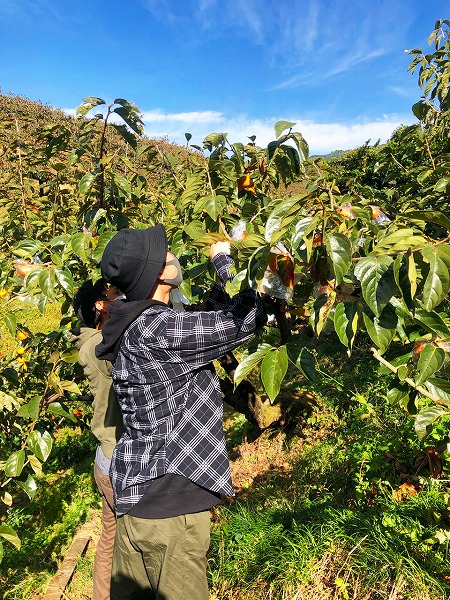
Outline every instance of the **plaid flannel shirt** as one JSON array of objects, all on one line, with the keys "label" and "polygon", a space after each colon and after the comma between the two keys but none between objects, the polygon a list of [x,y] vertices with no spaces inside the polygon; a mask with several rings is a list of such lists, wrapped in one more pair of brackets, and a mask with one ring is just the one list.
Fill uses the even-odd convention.
[{"label": "plaid flannel shirt", "polygon": [[265,324],[267,318],[259,296],[252,290],[247,290],[230,299],[223,285],[231,278],[228,270],[233,261],[228,255],[220,253],[211,261],[222,284],[214,284],[206,310],[195,312],[176,312],[167,306],[155,305],[145,310],[126,330],[112,372],[114,387],[122,412],[125,430],[113,453],[110,473],[115,496],[117,515],[125,514],[137,504],[156,477],[169,473],[178,474],[211,491],[226,495],[234,495],[223,431],[223,407],[219,382],[212,361],[241,345]]}]

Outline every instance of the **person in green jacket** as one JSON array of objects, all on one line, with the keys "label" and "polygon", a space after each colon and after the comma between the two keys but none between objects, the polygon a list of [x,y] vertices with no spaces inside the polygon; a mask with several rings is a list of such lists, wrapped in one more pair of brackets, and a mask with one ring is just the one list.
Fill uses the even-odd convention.
[{"label": "person in green jacket", "polygon": [[78,361],[83,368],[93,397],[93,415],[91,423],[91,430],[100,443],[96,452],[94,468],[94,476],[102,501],[102,530],[97,547],[93,572],[93,600],[109,600],[110,593],[111,570],[116,528],[116,519],[113,494],[109,474],[109,469],[113,450],[122,433],[122,418],[112,385],[111,372],[111,362],[97,359],[94,348],[102,341],[101,328],[108,318],[109,304],[122,294],[115,286],[109,286],[101,279],[94,283],[90,279],[82,284],[75,296],[73,306],[82,326],[72,336],[72,340],[79,352]]}]

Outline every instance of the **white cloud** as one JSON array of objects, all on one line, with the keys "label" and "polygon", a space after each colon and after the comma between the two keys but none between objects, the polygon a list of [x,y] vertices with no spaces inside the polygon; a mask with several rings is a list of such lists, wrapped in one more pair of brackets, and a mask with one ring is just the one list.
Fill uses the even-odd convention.
[{"label": "white cloud", "polygon": [[[146,125],[146,134],[150,137],[166,137],[171,141],[184,144],[185,140],[184,132],[192,133],[192,143],[200,145],[208,134],[214,132],[227,133],[230,142],[247,142],[249,136],[255,135],[257,145],[265,146],[271,141],[275,139],[274,128],[277,118],[266,118],[262,119],[252,118],[245,115],[229,116],[211,111],[204,111],[200,113],[179,113],[175,115],[165,114],[166,120],[159,117],[164,114],[159,111],[144,114],[158,114],[158,119],[150,122],[143,118]],[[380,119],[355,123],[320,122],[309,120],[303,120],[289,117],[289,120],[297,123],[295,130],[301,132],[308,143],[311,154],[325,154],[335,150],[345,150],[358,147],[370,139],[372,144],[380,139],[383,144],[400,124],[411,124],[415,118],[411,115],[383,115]],[[210,121],[194,118],[200,114],[205,115],[209,113],[217,116]],[[178,118],[180,114],[185,115],[191,114],[193,118],[189,120],[182,120]]]},{"label": "white cloud", "polygon": [[[146,135],[151,138],[166,138],[170,141],[182,144],[186,143],[185,133],[189,132],[192,136],[191,143],[201,145],[205,137],[211,133],[227,133],[228,140],[232,143],[238,142],[247,143],[249,136],[256,136],[256,145],[263,147],[275,139],[274,126],[279,118],[253,118],[247,115],[228,116],[223,113],[212,110],[170,113],[158,109],[143,112]],[[415,122],[413,115],[382,115],[378,120],[355,122],[321,122],[290,117],[286,119],[296,123],[294,130],[300,132],[309,144],[310,154],[326,154],[334,150],[346,150],[356,148],[369,140],[374,144],[380,139],[381,143],[386,142],[397,127]],[[76,109],[64,107],[63,111],[74,117]],[[119,115],[111,115],[113,122],[121,122]]]},{"label": "white cloud", "polygon": [[321,70],[316,69],[303,72],[275,85],[271,90],[277,90],[293,88],[303,85],[314,85],[319,83],[338,74],[350,71],[356,66],[363,63],[380,57],[385,54],[385,50],[379,49],[369,53],[364,53],[353,55],[343,56],[339,62],[331,65],[329,68],[325,68]]},{"label": "white cloud", "polygon": [[411,89],[413,88],[409,87],[389,86],[388,90],[399,96],[413,99],[413,98],[417,96],[417,94],[415,88],[414,89],[414,94],[412,93]]}]

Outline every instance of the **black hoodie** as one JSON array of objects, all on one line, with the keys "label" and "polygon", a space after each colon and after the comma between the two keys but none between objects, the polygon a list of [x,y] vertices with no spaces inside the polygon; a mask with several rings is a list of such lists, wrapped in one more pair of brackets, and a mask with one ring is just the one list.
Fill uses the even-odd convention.
[{"label": "black hoodie", "polygon": [[167,307],[167,304],[155,300],[147,299],[146,300],[130,301],[117,300],[110,305],[109,312],[109,317],[107,321],[103,326],[101,331],[103,339],[101,343],[96,346],[96,355],[98,359],[107,360],[112,363],[116,360],[120,347],[123,336],[128,327],[137,319],[140,314],[150,307],[156,305]]}]

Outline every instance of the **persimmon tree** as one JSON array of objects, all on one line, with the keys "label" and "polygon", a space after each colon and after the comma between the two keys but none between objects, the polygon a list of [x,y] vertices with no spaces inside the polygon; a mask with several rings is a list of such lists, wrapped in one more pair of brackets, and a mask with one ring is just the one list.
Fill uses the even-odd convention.
[{"label": "persimmon tree", "polygon": [[[203,302],[212,281],[207,255],[208,245],[219,239],[230,239],[235,257],[234,280],[227,285],[230,295],[249,286],[263,293],[274,322],[259,339],[243,350],[240,362],[232,354],[221,359],[224,398],[262,429],[270,423],[268,406],[274,405],[292,366],[309,379],[316,378],[314,348],[325,331],[334,330],[350,354],[357,334],[370,337],[373,355],[393,376],[387,402],[397,402],[414,415],[418,437],[425,441],[436,422],[448,423],[450,412],[450,318],[449,314],[450,264],[448,201],[450,187],[449,160],[449,21],[438,21],[430,39],[435,51],[428,55],[413,49],[410,70],[418,69],[422,98],[412,107],[419,123],[396,131],[386,145],[366,146],[335,159],[309,158],[307,143],[291,121],[276,122],[273,141],[263,148],[252,135],[243,143],[230,143],[226,133],[212,133],[197,145],[187,132],[185,149],[145,138],[138,107],[120,97],[110,104],[99,98],[85,98],[76,119],[44,125],[31,141],[9,142],[8,150],[16,168],[4,178],[0,227],[6,243],[0,257],[0,312],[4,327],[16,341],[14,348],[0,359],[0,443],[4,453],[0,467],[0,492],[3,503],[9,507],[18,488],[33,498],[40,473],[52,447],[52,430],[63,419],[78,420],[69,406],[85,389],[75,367],[76,355],[66,337],[72,322],[71,301],[78,285],[88,277],[97,278],[103,249],[118,229],[125,226],[143,228],[163,221],[174,253],[178,256],[186,274],[178,298],[189,310]],[[21,319],[17,299],[28,299],[44,312],[48,302],[61,302],[61,328],[49,334],[34,333]],[[1,523],[0,537],[20,546],[17,533]],[[261,387],[246,378],[260,370]],[[446,449],[449,439],[444,436],[440,453]],[[314,342],[304,333],[306,329],[314,333]],[[3,124],[11,127],[14,117]]]}]

